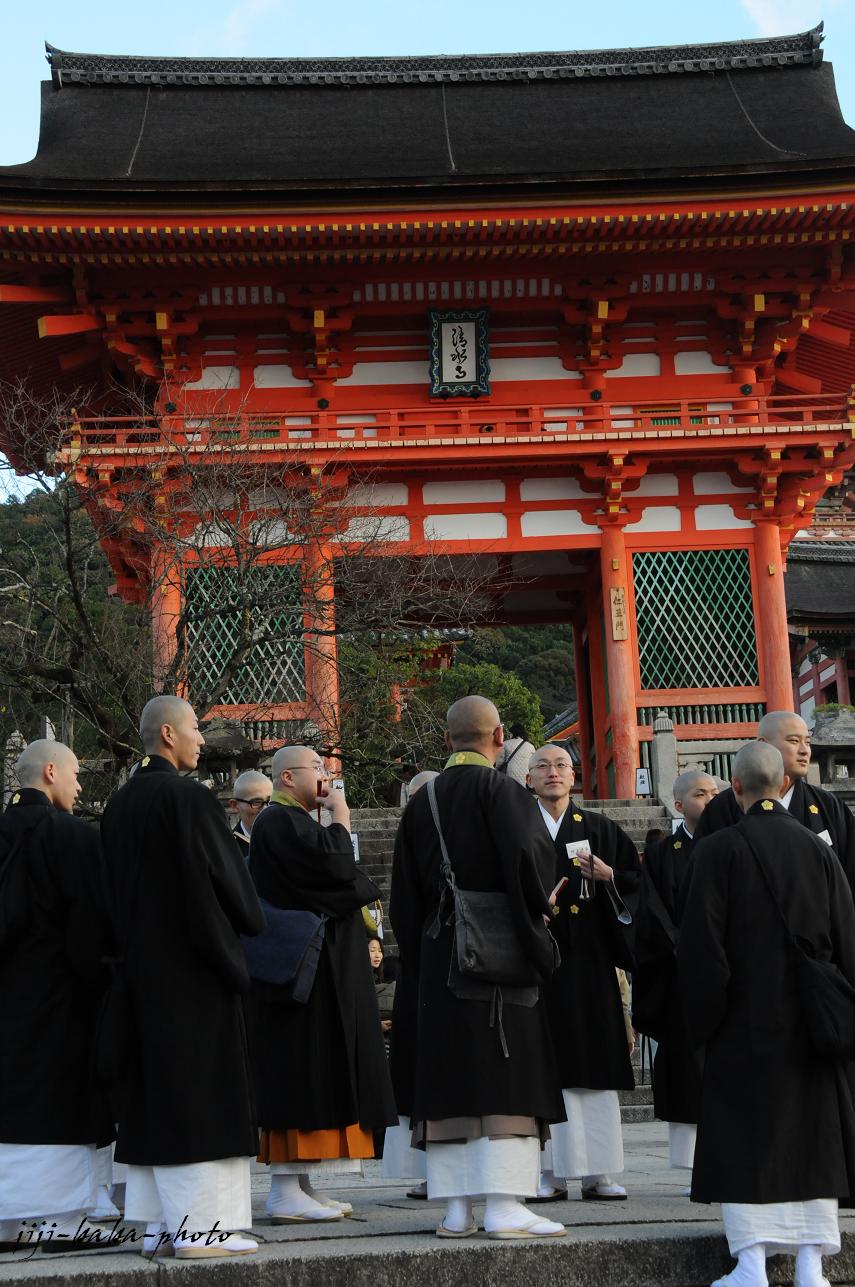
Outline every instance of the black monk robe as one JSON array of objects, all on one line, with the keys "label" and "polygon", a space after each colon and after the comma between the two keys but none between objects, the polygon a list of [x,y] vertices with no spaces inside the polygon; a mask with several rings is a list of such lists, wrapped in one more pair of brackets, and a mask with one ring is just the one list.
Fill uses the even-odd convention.
[{"label": "black monk robe", "polygon": [[785,929],[749,843],[759,855],[792,932],[811,942],[819,959],[833,960],[855,986],[855,909],[843,871],[829,847],[798,824],[777,802],[765,801],[754,806],[739,824],[697,843],[678,948],[680,983],[690,1036],[706,1048],[692,1190],[693,1200],[751,1204],[839,1197],[855,1191],[855,1111],[842,1066],[814,1057],[804,1028]]},{"label": "black monk robe", "polygon": [[0,1143],[69,1145],[107,1143],[114,1135],[103,1092],[95,1085],[92,1071],[95,1025],[105,981],[100,960],[108,949],[108,925],[102,892],[98,829],[56,809],[42,792],[28,787],[17,792],[0,820]]},{"label": "black monk robe", "polygon": [[[803,779],[796,779],[788,811],[798,822],[817,835],[827,831],[831,845],[845,872],[851,889],[855,892],[855,817],[846,805],[831,793],[808,783]],[[698,841],[723,827],[735,825],[741,820],[742,814],[733,791],[729,788],[712,799],[703,812],[695,836]]]},{"label": "black monk robe", "polygon": [[[561,954],[561,965],[544,991],[558,1060],[561,1086],[566,1089],[618,1090],[635,1088],[616,968],[632,971],[633,965],[630,930],[619,923],[603,882],[589,882],[596,895],[587,901],[580,898],[582,884],[581,871],[567,858],[566,843],[587,840],[591,852],[613,868],[615,887],[630,910],[634,912],[640,878],[640,866],[636,848],[620,827],[607,817],[576,807],[571,800],[554,843],[554,865],[551,888],[564,876],[570,877],[556,904],[558,910],[551,927]],[[547,828],[538,808],[538,816],[548,840]]]},{"label": "black monk robe", "polygon": [[[504,1115],[534,1117],[544,1121],[563,1121],[565,1116],[543,1000],[529,1008],[506,1003],[502,1019],[510,1057],[504,1059],[496,1025],[491,1026],[489,1002],[457,999],[448,988],[453,929],[446,924],[436,939],[428,933],[437,916],[441,891],[439,842],[433,822],[426,788],[411,799],[401,819],[395,849],[389,915],[400,950],[405,993],[412,1004],[417,990],[418,1006],[409,1056],[396,1084],[401,1112],[409,1112],[414,1122],[461,1117]],[[545,978],[552,969],[552,952],[533,928],[533,918],[549,911],[546,899],[554,865],[552,847],[533,797],[515,781],[495,772],[484,757],[459,752],[436,781],[436,795],[446,841],[458,884],[463,889],[507,892],[525,953]],[[407,1080],[413,1076],[412,1097]]]},{"label": "black monk robe", "polygon": [[277,986],[253,980],[250,1002],[251,1044],[259,1123],[264,1129],[310,1131],[343,1128],[358,1123],[369,1132],[397,1123],[361,909],[378,898],[380,892],[355,863],[351,836],[341,823],[322,827],[302,807],[271,803],[258,817],[251,832],[250,871],[260,896],[277,907],[311,911],[328,917],[314,986],[307,1004],[287,1004]]},{"label": "black monk robe", "polygon": [[119,1106],[117,1160],[138,1165],[184,1164],[257,1154],[257,1140],[244,1016],[244,999],[249,983],[239,934],[257,935],[265,924],[246,865],[237,850],[224,811],[214,795],[194,779],[180,776],[170,762],[158,756],[147,756],[129,782],[110,799],[102,821],[102,838],[119,953],[124,956],[135,1044]]},{"label": "black monk robe", "polygon": [[648,849],[643,863],[641,893],[636,924],[636,967],[633,977],[633,1022],[636,1029],[659,1042],[653,1065],[654,1113],[664,1121],[697,1123],[700,1103],[701,1061],[699,1050],[692,1048],[686,1029],[678,986],[676,956],[680,922],[695,841],[682,824],[676,831]]}]

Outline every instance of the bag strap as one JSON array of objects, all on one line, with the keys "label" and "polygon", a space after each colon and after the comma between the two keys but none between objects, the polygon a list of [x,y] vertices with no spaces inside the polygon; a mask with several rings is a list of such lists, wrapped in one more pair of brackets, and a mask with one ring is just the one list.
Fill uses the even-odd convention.
[{"label": "bag strap", "polygon": [[504,772],[506,771],[508,766],[517,753],[525,743],[525,739],[520,739],[517,745],[508,757],[503,761],[499,767],[499,771]]},{"label": "bag strap", "polygon": [[451,913],[445,923],[450,923],[454,916],[454,902],[457,892],[456,882],[440,820],[435,790],[435,779],[431,779],[425,784],[432,816],[439,842],[441,854],[440,872],[444,882],[436,918],[428,932],[433,939],[438,938],[442,928],[449,892],[452,900]]},{"label": "bag strap", "polygon": [[788,922],[782,910],[780,902],[758,851],[744,831],[742,831],[742,838],[760,871],[763,880],[786,932],[788,941],[793,942],[794,938]]}]

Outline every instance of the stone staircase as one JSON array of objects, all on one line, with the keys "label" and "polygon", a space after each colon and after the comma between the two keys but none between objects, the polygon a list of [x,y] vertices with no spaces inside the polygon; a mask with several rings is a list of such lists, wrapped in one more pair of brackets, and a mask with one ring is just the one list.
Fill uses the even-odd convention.
[{"label": "stone staircase", "polygon": [[[384,909],[388,909],[394,842],[401,811],[396,808],[353,809],[351,816],[352,829],[359,836],[360,866],[379,888]],[[604,813],[620,825],[641,852],[648,829],[657,827],[667,832],[671,829],[670,817],[665,807],[657,802],[648,804],[637,800],[601,800],[577,801],[584,808]],[[640,1054],[636,1051],[633,1062],[637,1085],[633,1092],[619,1092],[624,1123],[653,1121],[653,1106],[649,1065],[645,1073],[645,1084],[641,1085]],[[395,940],[387,918],[384,922],[384,942],[394,948]]]}]

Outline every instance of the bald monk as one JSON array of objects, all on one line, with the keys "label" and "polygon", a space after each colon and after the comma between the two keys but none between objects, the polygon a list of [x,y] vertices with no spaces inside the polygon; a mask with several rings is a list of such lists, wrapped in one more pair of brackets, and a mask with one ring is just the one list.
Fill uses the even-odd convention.
[{"label": "bald monk", "polygon": [[235,809],[239,819],[233,829],[233,833],[239,852],[248,860],[251,833],[254,822],[269,802],[272,794],[272,782],[266,775],[256,770],[247,770],[239,775],[234,784],[229,805]]},{"label": "bald monk", "polygon": [[785,769],[778,749],[760,741],[743,746],[733,762],[733,791],[745,814],[739,823],[697,842],[677,949],[679,981],[690,1039],[705,1052],[692,1190],[695,1202],[719,1202],[730,1252],[740,1263],[712,1287],[768,1287],[766,1255],[795,1254],[796,1287],[827,1287],[821,1256],[840,1251],[837,1199],[850,1192],[855,1164],[855,1115],[842,1064],[818,1057],[809,1044],[791,940],[796,935],[820,961],[834,962],[850,985],[855,984],[855,910],[843,873],[828,846],[797,823],[780,804]]},{"label": "bald monk", "polygon": [[642,872],[641,896],[636,925],[636,969],[633,976],[633,1021],[635,1028],[658,1042],[653,1068],[654,1114],[668,1123],[671,1167],[692,1170],[700,1096],[701,1068],[699,1055],[689,1042],[677,984],[676,953],[681,917],[697,830],[703,813],[718,794],[717,780],[697,767],[679,775],[673,785],[673,798],[682,823],[670,834],[646,849]]},{"label": "bald monk", "polygon": [[[329,1222],[351,1213],[351,1205],[324,1198],[309,1186],[308,1169],[333,1173],[362,1170],[362,1159],[374,1157],[373,1133],[396,1123],[395,1113],[361,909],[378,898],[379,890],[356,865],[349,829],[350,813],[343,790],[325,791],[326,769],[318,753],[305,745],[279,748],[272,762],[273,800],[253,825],[250,849],[250,872],[260,897],[277,908],[307,910],[327,918],[317,972],[307,1003],[289,1004],[280,986],[253,979],[250,1007],[251,1043],[259,1123],[263,1127],[259,1160],[269,1165],[272,1175],[267,1211],[275,1223]],[[330,811],[330,826],[321,826],[313,815],[320,804]]]},{"label": "bald monk", "polygon": [[141,713],[140,735],[145,754],[136,772],[108,803],[102,822],[102,840],[135,1047],[129,1054],[119,1107],[116,1160],[127,1164],[126,1216],[147,1224],[145,1254],[173,1254],[179,1258],[249,1254],[258,1246],[238,1231],[250,1227],[250,1162],[257,1148],[243,1005],[249,982],[239,934],[258,934],[265,924],[246,865],[236,848],[225,812],[214,795],[193,778],[180,775],[195,769],[204,740],[191,705],[175,696],[151,698]]},{"label": "bald monk", "polygon": [[454,873],[461,889],[506,892],[522,950],[530,965],[517,988],[502,989],[503,1008],[498,1009],[494,992],[482,986],[465,997],[448,987],[454,932],[442,892],[440,840],[432,817],[429,784],[418,791],[402,815],[394,855],[390,915],[401,955],[403,988],[418,996],[412,1081],[398,1109],[412,1118],[415,1141],[426,1147],[428,1197],[445,1199],[447,1207],[436,1234],[447,1239],[474,1236],[473,1198],[486,1197],[484,1229],[495,1238],[546,1238],[564,1235],[564,1225],[540,1218],[519,1200],[537,1195],[540,1143],[548,1123],[564,1119],[560,1085],[537,979],[547,980],[555,966],[551,940],[545,932],[555,855],[535,802],[522,785],[493,770],[504,739],[499,713],[488,699],[472,695],[452,704],[447,714],[446,743],[451,754],[435,786],[435,798]]},{"label": "bald monk", "polygon": [[107,920],[101,892],[100,848],[97,828],[71,816],[79,791],[77,758],[68,747],[54,740],[38,740],[25,748],[14,769],[20,784],[0,821],[0,1140],[0,1243],[16,1245],[19,1234],[29,1236],[34,1222],[53,1250],[68,1250],[84,1223],[83,1213],[95,1205],[97,1181],[96,1146],[112,1139],[112,1124],[92,1074],[95,1018],[102,981],[99,960],[107,945]]},{"label": "bald monk", "polygon": [[[383,1149],[382,1174],[384,1178],[416,1181],[406,1196],[416,1199],[427,1199],[427,1183],[425,1178],[425,1151],[412,1148],[412,1128],[410,1119],[415,1057],[415,1025],[419,979],[402,974],[397,983],[393,1008],[389,1064],[394,1094],[399,1115],[398,1124],[386,1132]],[[409,803],[417,792],[440,775],[434,770],[421,770],[409,782]]]},{"label": "bald monk", "polygon": [[[781,803],[794,818],[833,848],[844,869],[851,889],[855,890],[855,815],[832,794],[806,782],[811,756],[811,738],[805,720],[789,711],[768,712],[758,724],[758,741],[773,745],[782,755],[785,775]],[[734,791],[729,788],[719,794],[703,812],[695,835],[698,840],[724,827],[738,824],[742,815]]]}]

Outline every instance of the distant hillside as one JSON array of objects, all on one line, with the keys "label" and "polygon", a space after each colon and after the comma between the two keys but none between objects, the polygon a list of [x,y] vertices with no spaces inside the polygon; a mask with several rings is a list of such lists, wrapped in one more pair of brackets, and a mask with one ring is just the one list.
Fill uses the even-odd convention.
[{"label": "distant hillside", "polygon": [[472,639],[458,646],[455,655],[455,662],[475,664],[485,662],[499,666],[502,670],[513,672],[525,686],[538,696],[545,722],[575,701],[576,690],[572,627],[568,625],[544,625],[477,629]]}]

